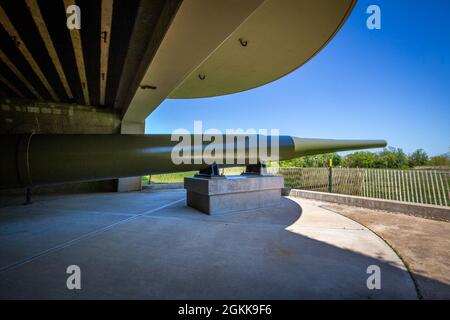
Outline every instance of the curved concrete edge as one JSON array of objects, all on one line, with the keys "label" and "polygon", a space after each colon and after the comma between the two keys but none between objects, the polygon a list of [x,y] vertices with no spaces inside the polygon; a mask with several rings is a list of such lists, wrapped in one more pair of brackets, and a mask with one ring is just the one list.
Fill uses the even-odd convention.
[{"label": "curved concrete edge", "polygon": [[295,189],[283,188],[283,195],[288,196],[336,203],[372,209],[381,210],[397,213],[401,213],[441,221],[450,221],[450,207],[422,204],[404,202],[392,200],[388,200],[371,198],[356,196],[338,194],[314,191]]},{"label": "curved concrete edge", "polygon": [[[287,230],[330,245],[357,253],[375,259],[379,260],[381,265],[388,265],[402,272],[389,279],[395,279],[396,283],[389,282],[389,286],[395,286],[397,290],[401,292],[402,298],[415,300],[421,298],[416,282],[402,259],[392,247],[381,237],[373,231],[360,223],[336,212],[320,206],[321,204],[313,200],[301,200],[295,197],[286,197],[299,204],[303,209],[302,217],[285,229]],[[384,267],[381,267],[382,273],[382,279],[387,276],[383,272]],[[394,273],[391,268],[389,272]]]},{"label": "curved concrete edge", "polygon": [[334,212],[361,225],[370,231],[386,243],[392,250],[402,262],[406,270],[409,274],[413,283],[414,283],[415,288],[418,300],[423,300],[423,295],[417,282],[417,281],[414,276],[412,271],[403,258],[391,243],[376,232],[371,228],[361,223],[356,220],[349,217],[347,217],[338,212],[332,210],[328,208],[326,208],[326,209]]}]

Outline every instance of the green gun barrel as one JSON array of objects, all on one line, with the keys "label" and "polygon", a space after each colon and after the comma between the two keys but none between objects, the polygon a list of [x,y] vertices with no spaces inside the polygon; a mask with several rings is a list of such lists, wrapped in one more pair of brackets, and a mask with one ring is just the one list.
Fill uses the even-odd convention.
[{"label": "green gun barrel", "polygon": [[[34,135],[0,135],[0,145],[2,152],[0,159],[0,188],[12,188],[71,182],[89,181],[163,173],[179,172],[205,169],[213,160],[218,163],[217,158],[212,159],[205,155],[201,160],[195,159],[195,154],[201,154],[212,146],[227,148],[231,148],[233,164],[228,163],[224,152],[222,159],[227,166],[252,164],[254,160],[263,162],[267,159],[258,155],[257,159],[248,157],[252,146],[249,142],[253,136],[246,136],[245,143],[240,145],[231,140],[234,145],[230,146],[230,136],[222,135],[222,142],[210,142],[202,140],[202,135],[194,135],[188,136],[192,143],[188,150],[193,156],[193,161],[189,163],[175,164],[172,158],[174,149],[180,141],[173,141],[171,134],[133,135],[85,134],[38,134]],[[258,142],[264,138],[267,142],[267,154],[272,154],[277,148],[280,160],[286,160],[301,156],[348,150],[382,147],[386,147],[386,140],[338,140],[306,139],[288,136],[255,136]],[[279,141],[278,146],[274,141]]]}]

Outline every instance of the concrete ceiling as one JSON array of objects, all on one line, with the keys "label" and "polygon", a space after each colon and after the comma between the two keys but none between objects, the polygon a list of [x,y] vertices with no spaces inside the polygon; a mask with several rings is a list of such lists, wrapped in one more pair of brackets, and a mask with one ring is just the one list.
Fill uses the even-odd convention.
[{"label": "concrete ceiling", "polygon": [[[38,0],[0,0],[0,96],[46,101],[58,101],[114,109],[125,121],[140,123],[167,98],[192,98],[222,95],[250,89],[278,79],[304,64],[326,45],[343,24],[357,0],[232,0],[222,1],[200,0],[60,0],[56,1]],[[66,29],[66,6],[77,4],[82,12],[81,30]]]},{"label": "concrete ceiling", "polygon": [[[65,102],[98,107],[121,110],[131,89],[133,95],[141,79],[135,80],[135,76],[139,75],[139,68],[146,70],[182,0],[95,0],[59,0],[55,1],[41,0],[0,0],[0,96],[25,98],[35,100],[54,102]],[[67,17],[66,8],[74,4],[80,6],[81,18],[81,29],[69,30],[66,26]],[[140,61],[147,61],[144,67],[140,66]]]}]

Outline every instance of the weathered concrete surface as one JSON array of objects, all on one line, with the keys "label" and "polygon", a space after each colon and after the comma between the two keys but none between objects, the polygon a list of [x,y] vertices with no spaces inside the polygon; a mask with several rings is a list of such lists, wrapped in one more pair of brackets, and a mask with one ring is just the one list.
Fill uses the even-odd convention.
[{"label": "weathered concrete surface", "polygon": [[284,185],[284,179],[280,176],[239,175],[237,176],[229,176],[217,178],[187,177],[184,180],[184,186],[187,191],[187,204],[191,207],[209,214],[224,213],[242,210],[247,210],[277,205],[281,199],[281,190]]},{"label": "weathered concrete surface", "polygon": [[308,199],[331,202],[366,208],[373,209],[382,210],[407,214],[431,219],[445,221],[450,221],[450,207],[422,204],[410,203],[398,201],[355,196],[331,193],[285,188],[287,189],[283,189],[283,195],[286,195]]},{"label": "weathered concrete surface", "polygon": [[0,134],[6,134],[27,133],[32,132],[46,134],[104,134],[119,133],[121,121],[117,114],[105,109],[83,106],[75,104],[37,101],[33,100],[0,98],[0,118],[2,122],[0,126]]},{"label": "weathered concrete surface", "polygon": [[[333,299],[415,299],[416,293],[411,278],[394,252],[376,235],[356,222],[305,201],[299,202],[284,198],[278,207],[209,216],[200,214],[185,205],[185,192],[181,190],[117,193],[89,195],[53,196],[37,199],[31,206],[13,206],[0,208],[0,299],[18,298],[109,299],[123,298],[190,299],[220,298],[251,299]],[[66,267],[74,264],[81,267],[81,291],[71,291],[66,288]],[[366,287],[367,269],[371,265],[379,265],[382,273],[381,290],[370,290]]]},{"label": "weathered concrete surface", "polygon": [[399,214],[358,208],[343,205],[324,203],[322,204],[316,203],[320,206],[332,210],[352,219],[366,226],[378,234],[393,247],[402,258],[408,266],[418,286],[420,292],[424,299],[450,299],[450,223],[446,222],[437,221]]}]

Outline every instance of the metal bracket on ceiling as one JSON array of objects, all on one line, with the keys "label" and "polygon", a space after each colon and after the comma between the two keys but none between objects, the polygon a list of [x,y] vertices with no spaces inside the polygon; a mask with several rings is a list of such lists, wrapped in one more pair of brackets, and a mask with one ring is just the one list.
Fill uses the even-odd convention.
[{"label": "metal bracket on ceiling", "polygon": [[239,41],[242,46],[245,47],[248,45],[248,41],[243,39],[244,38],[239,38]]},{"label": "metal bracket on ceiling", "polygon": [[156,86],[148,85],[140,85],[140,88],[144,90],[147,89],[156,90],[157,88]]},{"label": "metal bracket on ceiling", "polygon": [[107,38],[108,32],[106,31],[104,31],[100,33],[100,37],[103,41],[105,43],[107,42]]},{"label": "metal bracket on ceiling", "polygon": [[11,36],[11,39],[14,43],[16,47],[19,47],[21,43],[18,39],[18,37],[16,36]]}]

